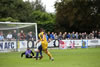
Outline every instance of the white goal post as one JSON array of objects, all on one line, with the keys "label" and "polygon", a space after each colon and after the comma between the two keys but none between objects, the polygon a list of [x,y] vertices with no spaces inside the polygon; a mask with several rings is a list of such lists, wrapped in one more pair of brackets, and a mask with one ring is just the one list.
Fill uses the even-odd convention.
[{"label": "white goal post", "polygon": [[[18,51],[18,49],[22,49],[22,51],[24,47],[26,49],[29,45],[29,47],[34,48],[33,43],[33,41],[37,41],[38,39],[38,38],[37,23],[32,23],[26,22],[22,23],[24,22],[11,22],[7,21],[9,22],[0,22],[0,37],[3,32],[4,40],[0,40],[0,51]],[[16,37],[18,37],[14,39],[13,37],[12,40],[7,39],[7,36],[10,32],[12,35],[15,29],[16,31]],[[24,40],[20,40],[19,36],[17,35],[21,35],[20,34],[22,30],[23,30],[26,36]],[[32,39],[33,38],[31,41],[29,37],[28,39],[27,37],[31,31],[32,35]],[[18,45],[20,42],[20,46]],[[31,43],[33,44],[30,44]]]},{"label": "white goal post", "polygon": [[18,22],[0,22],[0,26],[2,24],[13,24],[18,25],[22,24],[27,26],[16,27],[12,28],[0,28],[0,30],[6,30],[15,29],[27,27],[33,25],[35,25],[35,30],[36,34],[35,33],[36,38],[36,42],[38,40],[38,36],[37,35],[38,35],[37,30],[37,23],[32,23],[24,22],[26,23]]}]

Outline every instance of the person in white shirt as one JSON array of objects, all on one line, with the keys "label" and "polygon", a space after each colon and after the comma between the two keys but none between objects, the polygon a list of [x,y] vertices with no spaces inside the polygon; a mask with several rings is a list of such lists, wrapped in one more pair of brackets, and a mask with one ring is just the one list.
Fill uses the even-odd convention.
[{"label": "person in white shirt", "polygon": [[9,40],[12,40],[12,35],[10,31],[7,36],[8,41]]}]

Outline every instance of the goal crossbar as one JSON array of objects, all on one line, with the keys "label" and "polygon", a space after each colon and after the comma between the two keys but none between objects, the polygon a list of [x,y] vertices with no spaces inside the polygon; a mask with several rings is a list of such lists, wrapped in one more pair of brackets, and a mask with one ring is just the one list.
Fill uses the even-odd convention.
[{"label": "goal crossbar", "polygon": [[[17,24],[15,25],[25,24],[26,26],[19,27],[19,28],[26,27],[30,25],[31,27],[31,25],[35,25],[36,38],[36,40],[38,40],[38,36],[36,35],[38,35],[37,30],[37,23],[32,23],[24,22],[26,23],[18,22],[11,22],[7,21],[9,22],[0,22],[0,24]],[[4,29],[8,29],[6,28],[4,28]],[[18,28],[17,26],[16,29]],[[10,27],[9,29],[11,29]],[[14,27],[13,29],[15,29]],[[2,29],[3,29],[3,28],[2,28]]]}]

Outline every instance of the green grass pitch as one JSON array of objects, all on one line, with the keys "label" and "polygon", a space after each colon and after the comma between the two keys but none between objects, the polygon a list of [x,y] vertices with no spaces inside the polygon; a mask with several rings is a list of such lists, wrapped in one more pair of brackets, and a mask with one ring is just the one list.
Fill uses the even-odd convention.
[{"label": "green grass pitch", "polygon": [[100,67],[100,48],[88,48],[84,49],[78,48],[80,49],[67,49],[63,50],[59,49],[49,49],[49,50],[52,54],[54,58],[54,61],[50,61],[47,55],[43,53],[43,57],[44,56],[42,60],[29,59],[23,58],[25,57],[21,58],[20,56],[21,52],[16,52],[4,53],[0,53],[0,67]]}]

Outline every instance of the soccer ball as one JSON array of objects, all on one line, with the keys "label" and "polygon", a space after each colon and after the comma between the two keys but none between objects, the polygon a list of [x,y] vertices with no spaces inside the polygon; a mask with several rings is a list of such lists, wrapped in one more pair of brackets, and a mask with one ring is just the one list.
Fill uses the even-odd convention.
[{"label": "soccer ball", "polygon": [[34,49],[35,52],[39,52],[38,49]]}]

